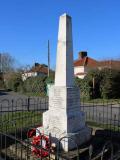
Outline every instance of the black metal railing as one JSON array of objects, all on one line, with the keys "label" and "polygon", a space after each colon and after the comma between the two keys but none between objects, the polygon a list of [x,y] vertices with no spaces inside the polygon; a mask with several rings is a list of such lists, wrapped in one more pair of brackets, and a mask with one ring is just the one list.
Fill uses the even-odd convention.
[{"label": "black metal railing", "polygon": [[[59,152],[53,153],[51,148],[47,150],[45,150],[42,146],[42,140],[41,143],[36,145],[32,143],[32,139],[28,137],[28,131],[32,128],[36,128],[42,125],[42,113],[47,110],[48,110],[48,98],[34,97],[36,98],[30,97],[27,98],[11,99],[5,99],[1,101],[0,102],[0,158],[3,159],[7,160],[11,159],[25,159],[29,160],[36,159],[43,159],[42,157],[38,157],[38,155],[37,154],[33,154],[32,150],[35,148],[40,151],[40,152],[45,151],[49,153],[47,157],[44,158],[49,159],[51,159],[51,157],[56,156],[58,160],[60,156],[61,159],[65,159],[65,154],[62,158],[62,153]],[[119,102],[115,103],[107,102],[100,103],[90,102],[81,101],[81,110],[84,111],[86,119],[86,123],[89,125],[93,127],[98,127],[103,129],[112,131],[114,135],[117,135],[117,140],[120,145],[120,139],[119,141],[120,135],[120,104]],[[114,145],[111,137],[110,136],[111,139],[106,138],[104,142],[102,144],[101,150],[98,154],[96,150],[93,153],[93,151],[95,147],[92,149],[92,140],[90,143],[84,151],[80,149],[79,148],[79,152],[77,148],[76,157],[78,159],[84,159],[82,158],[86,155],[81,152],[86,152],[89,156],[86,156],[86,160],[89,159],[95,159],[95,157],[100,157],[98,158],[104,157],[106,150],[106,144],[110,143],[112,148],[108,147],[110,151],[107,153],[111,152],[111,154],[109,154],[112,158],[116,157],[116,156],[120,158],[120,146],[118,145],[117,153],[113,153],[113,147],[115,148],[117,146],[116,141]],[[49,139],[51,142],[51,138],[50,135],[46,135]],[[58,145],[61,142],[59,141]],[[82,153],[82,157],[80,154]]]},{"label": "black metal railing", "polygon": [[[31,148],[34,147],[34,145],[29,141],[27,136],[27,132],[31,127],[35,127],[36,128],[41,125],[42,125],[42,113],[48,109],[48,98],[34,97],[36,98],[27,97],[29,98],[10,99],[4,99],[0,101],[0,158],[5,159],[30,159],[32,152],[31,153]],[[35,146],[35,147],[36,149],[38,147],[39,149],[39,146]]]},{"label": "black metal railing", "polygon": [[2,99],[0,102],[0,114],[4,112],[8,112],[6,113],[10,112],[23,111],[32,111],[37,110],[44,111],[48,109],[48,99],[47,97],[43,98],[39,97],[27,97],[29,98],[25,98],[11,99]]},{"label": "black metal railing", "polygon": [[81,110],[84,111],[86,119],[86,122],[90,125],[97,126],[95,127],[100,127],[105,129],[109,129],[113,131],[117,131],[120,132],[120,103],[118,102],[114,103],[110,102],[102,102],[98,103],[92,102],[93,103],[89,102],[85,103],[81,102]]}]

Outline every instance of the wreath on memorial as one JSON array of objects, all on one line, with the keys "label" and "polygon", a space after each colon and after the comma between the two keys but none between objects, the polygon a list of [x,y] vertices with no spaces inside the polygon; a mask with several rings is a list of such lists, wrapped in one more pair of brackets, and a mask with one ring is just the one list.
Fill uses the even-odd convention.
[{"label": "wreath on memorial", "polygon": [[33,136],[33,133],[34,135],[36,131],[37,130],[34,129],[30,130],[27,134],[28,138],[32,138],[31,144],[32,144],[31,150],[32,154],[36,156],[38,158],[43,158],[49,156],[50,142],[48,136],[46,136],[43,134],[37,136]]}]

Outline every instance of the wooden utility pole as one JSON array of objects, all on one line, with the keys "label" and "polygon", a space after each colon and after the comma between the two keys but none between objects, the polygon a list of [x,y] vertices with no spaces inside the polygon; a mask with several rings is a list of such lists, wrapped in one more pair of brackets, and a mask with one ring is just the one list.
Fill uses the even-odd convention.
[{"label": "wooden utility pole", "polygon": [[93,98],[96,98],[94,97],[95,95],[95,78],[94,76],[92,80],[93,82],[93,87],[92,85],[93,89],[93,96],[92,94]]},{"label": "wooden utility pole", "polygon": [[0,71],[2,74],[2,54],[0,52]]},{"label": "wooden utility pole", "polygon": [[48,42],[48,78],[50,75],[50,50],[49,39]]}]

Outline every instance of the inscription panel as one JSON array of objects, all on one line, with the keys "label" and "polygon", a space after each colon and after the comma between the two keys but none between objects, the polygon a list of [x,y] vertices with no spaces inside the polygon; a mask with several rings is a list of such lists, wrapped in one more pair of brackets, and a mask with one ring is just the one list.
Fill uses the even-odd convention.
[{"label": "inscription panel", "polygon": [[56,87],[52,88],[52,90],[50,90],[49,105],[50,108],[61,108],[61,109],[66,107],[66,87],[62,88],[64,87],[61,88],[59,87]]}]

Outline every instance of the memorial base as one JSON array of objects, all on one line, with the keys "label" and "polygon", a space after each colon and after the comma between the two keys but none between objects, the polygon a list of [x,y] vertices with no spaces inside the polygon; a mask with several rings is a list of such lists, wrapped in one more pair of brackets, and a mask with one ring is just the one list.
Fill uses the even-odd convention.
[{"label": "memorial base", "polygon": [[57,144],[60,139],[61,138],[62,138],[61,143],[61,147],[62,147],[64,151],[68,151],[72,149],[73,149],[89,140],[91,136],[91,129],[86,126],[85,121],[85,114],[84,112],[80,110],[80,91],[78,87],[71,87],[61,86],[63,87],[55,86],[51,86],[49,90],[49,110],[44,113],[43,114],[43,127],[44,128],[40,128],[40,132],[42,132],[47,135],[51,134],[52,140],[52,142]]},{"label": "memorial base", "polygon": [[66,152],[67,152],[73,149],[78,149],[76,148],[90,140],[92,133],[91,134],[92,130],[92,129],[87,127],[86,125],[85,127],[78,131],[79,132],[71,133],[62,133],[58,132],[57,128],[53,130],[45,130],[45,128],[43,127],[39,127],[38,126],[37,131],[39,130],[40,132],[45,134],[46,135],[50,135],[51,139],[51,143],[55,143],[56,147],[58,147],[61,151],[61,149],[65,151]]}]

